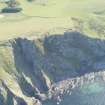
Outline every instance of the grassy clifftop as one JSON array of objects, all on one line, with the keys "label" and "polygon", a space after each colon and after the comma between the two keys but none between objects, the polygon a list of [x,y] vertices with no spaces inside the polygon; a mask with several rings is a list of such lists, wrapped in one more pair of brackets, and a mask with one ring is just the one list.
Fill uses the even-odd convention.
[{"label": "grassy clifftop", "polygon": [[[17,37],[23,35],[23,34],[27,35],[34,33],[39,33],[39,34],[51,32],[56,33],[58,32],[59,33],[68,29],[75,29],[81,31],[85,33],[85,35],[89,35],[91,37],[97,37],[104,38],[104,30],[105,26],[104,22],[105,18],[105,2],[102,0],[78,0],[80,1],[72,0],[43,0],[36,0],[32,2],[28,2],[27,0],[21,0],[20,3],[20,7],[24,9],[23,10],[21,13],[15,14],[1,14],[0,17],[0,39],[3,40],[10,38]],[[2,3],[0,3],[0,9],[1,9],[6,6]]]}]

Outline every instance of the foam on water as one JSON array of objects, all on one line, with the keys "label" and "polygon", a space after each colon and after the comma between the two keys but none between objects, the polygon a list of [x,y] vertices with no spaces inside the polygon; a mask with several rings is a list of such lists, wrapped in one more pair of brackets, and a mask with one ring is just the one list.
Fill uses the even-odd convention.
[{"label": "foam on water", "polygon": [[95,83],[89,83],[85,84],[81,87],[75,88],[72,92],[71,94],[65,94],[62,98],[61,102],[59,103],[52,101],[53,100],[47,101],[43,104],[46,105],[58,105],[56,104],[63,105],[105,105],[105,99],[104,101],[105,97],[105,85],[104,81],[100,80],[97,81],[93,82]]},{"label": "foam on water", "polygon": [[103,84],[96,82],[91,84],[86,84],[85,86],[81,87],[81,91],[85,94],[89,94],[102,92],[104,89],[104,88]]}]

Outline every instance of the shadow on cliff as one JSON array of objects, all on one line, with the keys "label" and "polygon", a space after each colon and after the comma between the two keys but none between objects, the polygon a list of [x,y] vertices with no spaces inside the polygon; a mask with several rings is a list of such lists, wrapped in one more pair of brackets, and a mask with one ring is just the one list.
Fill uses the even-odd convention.
[{"label": "shadow on cliff", "polygon": [[[79,76],[83,75],[87,73],[100,71],[105,69],[105,41],[103,40],[97,39],[93,39],[86,36],[78,32],[65,32],[64,35],[54,35],[48,36],[43,39],[37,39],[33,40],[23,39],[21,38],[15,39],[15,42],[12,42],[13,49],[14,55],[15,65],[18,72],[19,75],[20,73],[21,78],[19,76],[18,78],[20,86],[22,89],[23,93],[29,96],[31,92],[31,96],[33,96],[39,91],[44,92],[48,90],[48,88],[45,81],[44,81],[42,77],[43,75],[41,71],[43,71],[48,77],[51,82],[57,82],[65,79]],[[41,52],[39,47],[37,45],[37,41],[35,40],[39,40],[41,44],[42,44],[44,49],[44,53]],[[27,81],[25,77],[27,77],[31,79],[33,85]],[[26,83],[21,83],[21,79],[24,80],[22,81]]]},{"label": "shadow on cliff", "polygon": [[1,93],[0,91],[0,105],[5,105],[5,101],[4,97]]},{"label": "shadow on cliff", "polygon": [[2,84],[4,88],[7,92],[7,96],[6,101],[3,101],[6,103],[1,105],[14,105],[14,98],[16,101],[17,105],[26,105],[28,104],[24,101],[25,100],[17,96],[10,90],[6,84],[2,81]]},{"label": "shadow on cliff", "polygon": [[[46,85],[42,78],[41,79],[42,75],[41,70],[41,65],[40,59],[41,57],[42,59],[41,54],[38,49],[37,46],[36,46],[34,41],[32,41],[25,39],[23,39],[19,38],[14,41],[17,41],[12,43],[14,54],[15,65],[18,73],[19,74],[18,81],[19,84],[23,92],[26,96],[35,96],[35,94],[39,93],[39,88],[40,90],[41,91],[46,91],[48,90]],[[32,84],[28,82],[25,77],[29,77],[29,78],[32,82],[33,85],[30,85]],[[38,63],[39,61],[40,63]]]}]

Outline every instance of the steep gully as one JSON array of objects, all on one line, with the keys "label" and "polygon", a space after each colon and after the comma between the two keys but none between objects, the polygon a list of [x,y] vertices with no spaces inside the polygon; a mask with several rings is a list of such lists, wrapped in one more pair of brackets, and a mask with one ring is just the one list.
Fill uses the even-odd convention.
[{"label": "steep gully", "polygon": [[[13,40],[7,41],[9,42],[5,44],[7,45],[5,46],[12,47],[13,50],[14,62],[16,69],[17,74],[16,77],[19,85],[24,95],[28,96],[29,97],[35,97],[35,99],[39,100],[40,104],[47,100],[52,100],[56,101],[57,104],[59,104],[61,100],[61,98],[65,93],[67,94],[71,94],[72,90],[77,87],[83,86],[86,83],[91,83],[98,79],[99,77],[103,82],[105,79],[105,41],[100,39],[93,39],[86,36],[81,33],[77,32],[65,32],[64,35],[58,35],[46,36],[45,38],[41,38],[30,40],[27,38],[17,38]],[[24,75],[29,78],[31,79],[32,84],[27,82],[27,81],[24,76]],[[18,104],[21,105],[27,105],[27,103],[25,104]],[[37,105],[38,103],[34,104]],[[6,87],[5,84],[4,87]]]}]

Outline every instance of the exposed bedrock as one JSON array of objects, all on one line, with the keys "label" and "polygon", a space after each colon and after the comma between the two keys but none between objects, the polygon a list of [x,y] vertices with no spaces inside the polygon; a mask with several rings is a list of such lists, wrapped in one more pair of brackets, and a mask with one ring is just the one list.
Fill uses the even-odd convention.
[{"label": "exposed bedrock", "polygon": [[[11,47],[12,49],[13,59],[12,59],[15,65],[16,70],[16,74],[15,75],[17,79],[17,83],[18,83],[24,95],[28,97],[34,97],[39,100],[42,101],[47,99],[51,96],[47,96],[49,95],[54,96],[57,92],[58,91],[53,91],[52,87],[57,87],[57,85],[59,89],[59,83],[62,83],[62,86],[68,79],[79,80],[76,78],[84,79],[84,76],[92,73],[96,75],[96,74],[100,72],[104,72],[105,68],[105,40],[97,39],[93,39],[86,36],[81,33],[77,32],[65,32],[64,35],[55,35],[47,36],[43,38],[34,39],[34,38],[31,40],[27,38],[17,38],[13,40],[8,41],[9,47],[6,43],[5,46],[9,49]],[[27,81],[26,77],[30,79],[31,83]],[[5,45],[0,45],[3,47]],[[86,78],[90,79],[87,77],[86,77]],[[81,83],[81,81],[78,82]],[[48,92],[51,91],[53,92]]]},{"label": "exposed bedrock", "polygon": [[[65,32],[64,35],[55,35],[46,37],[43,39],[30,40],[26,39],[19,38],[15,40],[12,44],[13,46],[14,56],[16,67],[22,69],[24,68],[23,65],[28,66],[29,70],[27,71],[31,71],[32,75],[33,74],[37,76],[33,76],[38,79],[39,77],[39,81],[38,85],[40,85],[40,84],[41,81],[41,87],[39,86],[39,88],[43,88],[42,91],[44,90],[48,90],[49,87],[50,89],[50,80],[48,84],[45,80],[49,78],[51,81],[52,82],[56,82],[72,77],[83,75],[86,73],[92,72],[96,72],[101,70],[105,68],[105,49],[104,44],[105,46],[105,42],[104,40],[96,39],[92,39],[85,36],[80,33],[76,32]],[[46,86],[45,87],[45,82],[46,84]]]}]

